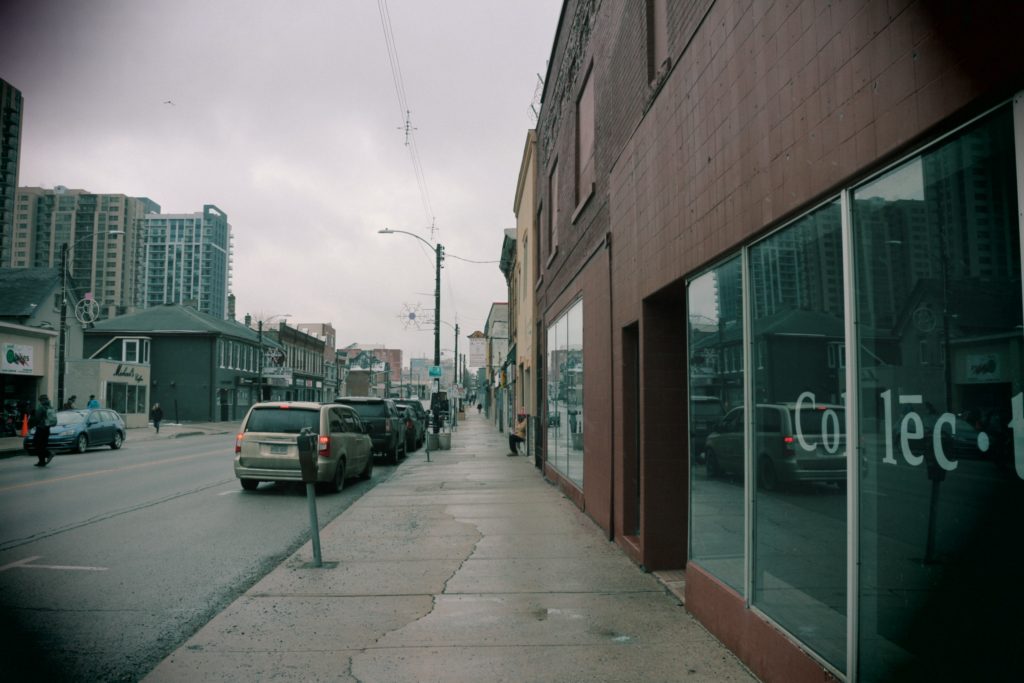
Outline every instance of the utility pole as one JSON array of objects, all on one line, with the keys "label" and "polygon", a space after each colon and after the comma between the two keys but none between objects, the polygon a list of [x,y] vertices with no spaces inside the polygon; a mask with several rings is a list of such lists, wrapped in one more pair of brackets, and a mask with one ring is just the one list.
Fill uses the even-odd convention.
[{"label": "utility pole", "polygon": [[65,241],[61,246],[60,266],[61,270],[61,288],[60,321],[58,348],[58,380],[56,409],[59,410],[64,406],[66,359],[67,329],[67,291],[68,245]]}]

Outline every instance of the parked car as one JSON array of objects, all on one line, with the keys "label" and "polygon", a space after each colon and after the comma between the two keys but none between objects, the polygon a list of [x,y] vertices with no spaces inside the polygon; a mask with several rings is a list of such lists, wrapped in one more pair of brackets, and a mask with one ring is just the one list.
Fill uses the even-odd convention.
[{"label": "parked car", "polygon": [[[755,416],[754,461],[757,471],[757,485],[767,491],[790,483],[818,481],[844,482],[847,475],[845,409],[840,405],[801,403],[799,435],[796,427],[798,416],[795,403],[780,404],[757,404]],[[744,464],[744,408],[732,409],[707,437],[705,448],[707,473],[713,477],[729,471],[742,476]]]},{"label": "parked car", "polygon": [[[120,449],[126,439],[126,427],[122,418],[116,411],[109,409],[81,409],[56,412],[57,424],[51,427],[48,443],[51,450],[70,450],[81,453],[91,447],[108,446],[114,450]],[[22,441],[26,451],[34,451],[35,426]]]},{"label": "parked car", "polygon": [[429,422],[429,414],[420,401],[413,399],[407,400],[397,400],[395,405],[407,407],[412,413],[412,417],[414,424],[414,451],[422,446],[425,440]]},{"label": "parked car", "polygon": [[399,415],[397,407],[392,399],[376,397],[340,397],[335,399],[336,404],[347,405],[354,408],[365,425],[372,442],[374,452],[383,454],[391,464],[396,464],[406,455],[405,436],[406,427]]},{"label": "parked car", "polygon": [[690,397],[690,420],[689,424],[691,451],[690,449],[691,462],[698,464],[705,464],[704,448],[707,437],[715,426],[721,421],[725,414],[721,399],[711,396],[695,395]]},{"label": "parked car", "polygon": [[415,451],[417,447],[416,442],[416,424],[411,409],[404,405],[395,405],[399,413],[399,418],[404,428],[404,441],[406,454]]},{"label": "parked car", "polygon": [[333,493],[342,490],[345,480],[357,474],[362,480],[371,478],[374,464],[371,440],[356,411],[347,406],[306,402],[263,402],[251,407],[244,418],[235,442],[234,472],[244,490],[255,490],[261,481],[302,481],[297,437],[305,427],[317,436],[317,482]]}]

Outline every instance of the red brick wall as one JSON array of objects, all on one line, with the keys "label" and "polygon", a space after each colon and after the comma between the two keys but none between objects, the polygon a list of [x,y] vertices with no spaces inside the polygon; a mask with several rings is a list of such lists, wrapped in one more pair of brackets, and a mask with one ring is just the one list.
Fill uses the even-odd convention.
[{"label": "red brick wall", "polygon": [[[1017,55],[1015,34],[1024,19],[1024,3],[889,0],[669,2],[670,73],[654,86],[647,81],[645,4],[589,0],[567,0],[554,46],[538,128],[538,202],[547,207],[547,175],[556,159],[560,170],[557,255],[542,244],[538,310],[545,327],[556,317],[567,292],[580,293],[587,262],[611,233],[611,325],[586,327],[585,349],[611,348],[611,386],[622,386],[621,329],[641,320],[644,301],[912,149],[916,145],[1008,97],[1024,86],[1024,61]],[[588,69],[594,80],[596,111],[596,193],[583,208],[574,207],[575,102]],[[614,426],[611,439],[587,438],[587,470],[622,454],[621,392],[607,392]],[[677,404],[656,407],[685,419],[685,383],[667,395]],[[647,538],[642,562],[677,555]],[[685,321],[682,289],[667,305]],[[672,483],[676,505],[686,506],[681,479]],[[609,521],[609,532],[621,533],[621,508]],[[603,403],[587,400],[587,424],[595,425],[590,412]],[[641,435],[644,444],[664,442],[653,433]],[[651,499],[652,510],[663,510],[663,501]],[[601,297],[601,288],[592,283],[585,288]],[[652,387],[641,387],[641,395],[653,397]],[[662,457],[646,450],[640,457]]]}]

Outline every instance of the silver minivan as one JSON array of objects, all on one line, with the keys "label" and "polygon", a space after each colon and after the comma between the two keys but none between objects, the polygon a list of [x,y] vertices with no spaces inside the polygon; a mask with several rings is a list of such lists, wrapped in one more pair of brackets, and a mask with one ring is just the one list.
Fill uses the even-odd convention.
[{"label": "silver minivan", "polygon": [[[802,403],[760,404],[756,406],[754,431],[755,465],[757,469],[757,486],[769,490],[795,482],[845,482],[847,476],[845,410],[842,405],[806,402]],[[744,469],[744,408],[732,409],[707,437],[705,448],[707,473],[712,478],[728,471],[742,477]]]},{"label": "silver minivan", "polygon": [[346,479],[356,475],[363,479],[372,477],[373,463],[371,440],[356,411],[345,405],[308,402],[265,402],[253,405],[246,414],[235,442],[234,472],[244,490],[255,490],[261,481],[302,481],[298,452],[297,437],[305,427],[317,435],[317,480],[329,491],[340,492]]}]

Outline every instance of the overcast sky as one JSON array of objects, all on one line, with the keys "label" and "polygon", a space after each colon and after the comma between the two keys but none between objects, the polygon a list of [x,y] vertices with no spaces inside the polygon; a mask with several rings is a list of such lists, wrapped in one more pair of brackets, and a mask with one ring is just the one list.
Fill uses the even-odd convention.
[{"label": "overcast sky", "polygon": [[[22,91],[26,102],[18,185],[73,188],[151,198],[167,213],[193,213],[212,203],[228,214],[234,236],[233,286],[239,316],[290,313],[292,322],[331,322],[338,331],[338,343],[381,343],[404,350],[406,359],[433,355],[432,326],[408,327],[401,317],[410,310],[432,316],[434,283],[433,251],[410,236],[376,234],[383,227],[407,230],[430,240],[431,216],[449,257],[442,272],[442,321],[461,326],[460,354],[469,350],[464,336],[483,326],[491,304],[508,298],[497,264],[472,264],[450,257],[497,261],[505,228],[514,228],[513,200],[538,77],[545,74],[562,0],[388,0],[387,5],[428,199],[420,190],[405,136],[377,0],[80,0],[7,0],[0,4],[0,77]],[[442,324],[442,349],[453,348],[453,331]]]}]

